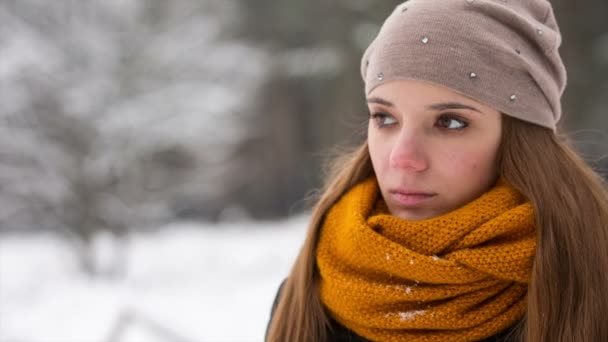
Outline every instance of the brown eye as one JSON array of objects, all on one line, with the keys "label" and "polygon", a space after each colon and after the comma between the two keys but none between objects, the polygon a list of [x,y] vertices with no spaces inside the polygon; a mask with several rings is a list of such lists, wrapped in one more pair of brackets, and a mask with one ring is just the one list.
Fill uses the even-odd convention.
[{"label": "brown eye", "polygon": [[393,116],[383,113],[373,113],[375,114],[370,114],[370,119],[374,120],[377,126],[379,127],[383,127],[392,125],[398,122],[397,121]]},{"label": "brown eye", "polygon": [[452,115],[441,115],[437,121],[437,123],[440,127],[453,130],[457,130],[462,129],[468,126],[468,123],[464,120],[456,116]]}]

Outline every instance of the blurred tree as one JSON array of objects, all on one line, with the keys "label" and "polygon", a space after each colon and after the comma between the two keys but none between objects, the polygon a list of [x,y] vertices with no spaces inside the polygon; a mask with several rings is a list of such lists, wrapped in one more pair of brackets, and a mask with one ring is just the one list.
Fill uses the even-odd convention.
[{"label": "blurred tree", "polygon": [[[249,157],[233,153],[255,140],[255,132],[247,133],[246,128],[252,117],[240,116],[248,96],[239,96],[255,84],[260,63],[254,63],[248,68],[237,68],[226,56],[232,52],[255,53],[255,48],[215,40],[221,28],[220,17],[211,17],[227,10],[212,2],[176,1],[122,2],[89,1],[85,2],[28,0],[0,2],[2,61],[0,65],[0,142],[0,200],[3,205],[0,214],[0,230],[59,229],[73,238],[83,269],[93,275],[100,272],[96,239],[99,231],[109,232],[115,237],[117,248],[124,244],[129,228],[154,226],[173,219],[180,212],[176,205],[188,192],[205,199],[221,199],[222,191],[231,190],[227,168],[243,170]],[[120,273],[125,261],[115,259],[109,273]],[[225,77],[232,82],[221,82]]]}]

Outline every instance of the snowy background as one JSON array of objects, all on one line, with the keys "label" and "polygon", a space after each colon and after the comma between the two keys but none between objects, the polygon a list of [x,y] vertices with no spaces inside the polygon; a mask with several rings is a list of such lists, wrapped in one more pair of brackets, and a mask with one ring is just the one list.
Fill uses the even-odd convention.
[{"label": "snowy background", "polygon": [[[129,241],[126,276],[120,280],[90,278],[81,272],[64,239],[47,234],[23,237],[4,237],[0,241],[0,342],[145,342],[262,341],[268,320],[272,302],[279,284],[286,275],[304,238],[306,217],[300,216],[285,221],[231,224],[221,227],[192,223],[175,223],[156,233],[134,234]],[[107,236],[99,235],[96,242],[99,263],[103,263],[113,245]]]},{"label": "snowy background", "polygon": [[[354,145],[364,139],[367,114],[359,71],[360,56],[399,1],[343,0],[0,0],[0,342],[169,342],[262,341],[276,287],[287,274],[305,234],[310,191],[321,186],[323,162],[336,145]],[[592,164],[608,176],[608,20],[607,0],[551,0],[564,37],[561,52],[569,72],[569,83],[563,98],[564,126]]]}]

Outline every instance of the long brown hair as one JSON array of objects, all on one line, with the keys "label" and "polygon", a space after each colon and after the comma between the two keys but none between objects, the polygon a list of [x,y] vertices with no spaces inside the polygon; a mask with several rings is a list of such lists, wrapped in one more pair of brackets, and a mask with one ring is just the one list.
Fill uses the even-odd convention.
[{"label": "long brown hair", "polygon": [[[545,128],[503,115],[503,129],[498,161],[499,174],[526,197],[534,206],[538,233],[537,250],[528,291],[527,313],[511,338],[515,341],[608,341],[608,325],[603,321],[608,315],[608,206],[608,191],[604,182],[577,154],[566,139]],[[327,182],[312,213],[307,237],[285,284],[269,329],[267,341],[272,342],[328,341],[329,318],[320,300],[317,289],[319,278],[315,260],[317,240],[324,216],[333,204],[352,186],[373,174],[373,170],[366,141],[359,148],[335,160],[327,178]]]}]

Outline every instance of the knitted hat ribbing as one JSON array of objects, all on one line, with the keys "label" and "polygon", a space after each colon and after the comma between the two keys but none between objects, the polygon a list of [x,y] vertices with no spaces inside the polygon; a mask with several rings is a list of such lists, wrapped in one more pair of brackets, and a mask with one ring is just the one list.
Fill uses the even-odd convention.
[{"label": "knitted hat ribbing", "polygon": [[361,71],[367,96],[376,86],[389,81],[403,79],[422,80],[445,86],[488,105],[507,115],[550,128],[554,130],[561,116],[561,96],[566,85],[566,71],[558,51],[561,41],[561,35],[550,3],[545,0],[412,0],[398,6],[386,20],[377,36],[362,56]]}]

